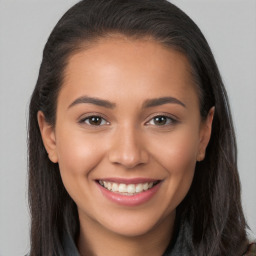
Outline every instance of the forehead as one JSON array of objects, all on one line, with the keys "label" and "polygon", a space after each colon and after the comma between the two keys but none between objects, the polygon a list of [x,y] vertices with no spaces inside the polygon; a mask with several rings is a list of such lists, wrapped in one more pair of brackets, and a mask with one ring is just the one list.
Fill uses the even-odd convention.
[{"label": "forehead", "polygon": [[65,70],[65,76],[62,90],[67,91],[67,94],[77,94],[77,98],[84,90],[84,94],[91,93],[96,93],[100,96],[105,96],[108,91],[112,91],[112,96],[124,93],[127,97],[130,92],[145,96],[151,97],[151,93],[161,96],[171,89],[174,94],[178,91],[186,96],[190,90],[197,95],[196,88],[190,69],[190,65],[185,55],[169,47],[167,47],[152,39],[145,38],[133,39],[121,36],[116,36],[101,39],[77,53],[73,54],[69,59],[68,64]]}]

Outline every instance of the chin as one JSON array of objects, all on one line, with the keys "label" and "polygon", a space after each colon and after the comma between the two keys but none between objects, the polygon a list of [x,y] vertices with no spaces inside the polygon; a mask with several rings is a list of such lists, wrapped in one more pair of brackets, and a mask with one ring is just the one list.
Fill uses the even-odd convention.
[{"label": "chin", "polygon": [[149,234],[155,230],[159,230],[159,227],[169,225],[171,226],[172,219],[169,215],[164,217],[159,213],[158,217],[155,212],[151,215],[149,212],[138,214],[136,214],[129,212],[125,214],[120,214],[119,216],[113,217],[112,216],[111,221],[105,219],[105,221],[100,223],[102,227],[105,227],[106,229],[119,236],[128,237],[132,238],[133,237],[138,237]]},{"label": "chin", "polygon": [[139,223],[133,224],[127,223],[123,225],[113,226],[109,227],[110,230],[117,235],[120,236],[133,238],[134,237],[139,237],[147,234],[154,230],[154,226],[150,225],[142,224],[137,224]]}]

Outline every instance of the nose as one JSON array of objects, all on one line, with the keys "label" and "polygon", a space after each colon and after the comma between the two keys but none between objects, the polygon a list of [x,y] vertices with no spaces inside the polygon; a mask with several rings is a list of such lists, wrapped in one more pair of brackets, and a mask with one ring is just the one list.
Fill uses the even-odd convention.
[{"label": "nose", "polygon": [[134,168],[139,165],[147,163],[149,159],[149,155],[147,151],[143,142],[143,139],[138,132],[134,129],[127,127],[116,131],[112,138],[111,145],[109,153],[109,161],[115,164],[119,164],[128,169]]}]

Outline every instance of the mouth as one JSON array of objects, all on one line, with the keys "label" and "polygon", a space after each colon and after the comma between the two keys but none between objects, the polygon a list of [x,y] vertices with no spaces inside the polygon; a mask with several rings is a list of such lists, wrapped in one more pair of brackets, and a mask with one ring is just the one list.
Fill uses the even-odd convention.
[{"label": "mouth", "polygon": [[99,183],[98,184],[107,190],[112,192],[126,196],[133,196],[140,193],[147,191],[151,189],[155,186],[161,182],[161,180],[147,181],[149,182],[133,183],[121,182],[121,183],[104,180],[97,180],[95,181]]}]

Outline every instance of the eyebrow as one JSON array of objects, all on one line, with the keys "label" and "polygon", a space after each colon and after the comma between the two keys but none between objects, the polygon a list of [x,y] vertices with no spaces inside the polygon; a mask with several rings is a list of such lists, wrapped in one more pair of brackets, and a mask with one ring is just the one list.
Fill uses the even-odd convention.
[{"label": "eyebrow", "polygon": [[83,96],[78,98],[70,104],[68,108],[71,108],[73,106],[78,105],[76,104],[88,103],[112,109],[115,108],[116,104],[109,101],[93,97]]},{"label": "eyebrow", "polygon": [[182,102],[176,98],[172,97],[160,97],[162,98],[150,99],[146,100],[143,104],[143,108],[146,108],[153,107],[161,105],[170,103],[174,104],[178,104],[186,108],[186,105]]},{"label": "eyebrow", "polygon": [[[78,98],[70,104],[68,108],[70,108],[78,104],[88,103],[111,109],[115,108],[116,106],[116,104],[109,101],[93,97],[83,96]],[[172,97],[159,97],[161,98],[149,99],[147,100],[143,103],[142,108],[148,108],[162,105],[170,103],[173,104],[177,104],[182,106],[186,108],[186,105],[182,102],[176,98]]]}]

